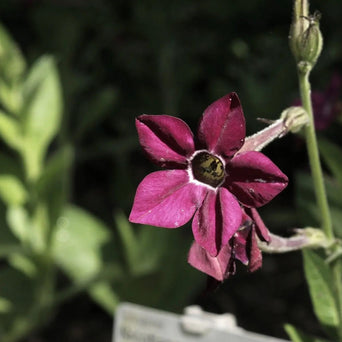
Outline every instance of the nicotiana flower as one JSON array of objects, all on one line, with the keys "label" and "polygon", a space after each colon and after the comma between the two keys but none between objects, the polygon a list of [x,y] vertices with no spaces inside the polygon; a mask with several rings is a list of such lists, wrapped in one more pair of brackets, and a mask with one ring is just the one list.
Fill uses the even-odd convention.
[{"label": "nicotiana flower", "polygon": [[195,241],[192,245],[189,252],[188,261],[193,267],[205,273],[219,281],[222,281],[235,273],[236,267],[236,261],[238,260],[248,267],[249,272],[253,272],[262,266],[262,254],[258,245],[258,239],[268,243],[270,240],[270,234],[255,208],[244,208],[243,215],[242,224],[239,229],[230,240],[227,245],[222,248],[217,256],[212,256]]},{"label": "nicotiana flower", "polygon": [[138,187],[129,219],[133,222],[168,228],[176,228],[186,224],[193,216],[192,229],[196,243],[208,252],[210,256],[216,257],[223,247],[228,248],[228,242],[238,230],[244,220],[241,205],[247,208],[259,207],[267,203],[286,187],[288,179],[271,160],[260,152],[244,150],[240,153],[245,137],[245,120],[240,102],[236,93],[230,93],[210,105],[205,111],[200,122],[196,140],[185,122],[178,118],[165,115],[141,115],[135,121],[141,145],[149,157],[160,166],[169,170],[154,172],[145,177]]}]

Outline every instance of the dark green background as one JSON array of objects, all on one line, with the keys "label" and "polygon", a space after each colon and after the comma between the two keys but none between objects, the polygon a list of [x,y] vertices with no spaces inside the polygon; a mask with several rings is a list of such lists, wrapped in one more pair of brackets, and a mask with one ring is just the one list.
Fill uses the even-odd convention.
[{"label": "dark green background", "polygon": [[[20,46],[31,64],[41,54],[49,53],[55,56],[61,74],[65,105],[63,128],[59,136],[60,141],[68,141],[76,146],[76,161],[73,169],[70,201],[84,208],[111,225],[113,211],[120,209],[129,214],[136,186],[146,174],[156,169],[141,153],[134,125],[134,118],[143,113],[176,115],[187,121],[194,130],[203,111],[211,102],[231,91],[237,92],[243,105],[249,135],[262,128],[263,124],[257,121],[257,117],[274,119],[298,97],[295,65],[289,50],[287,41],[291,15],[291,1],[257,0],[240,1],[150,0],[131,1],[89,0],[0,0],[0,19]],[[287,255],[265,256],[263,269],[252,275],[239,266],[237,275],[212,292],[206,292],[203,284],[193,284],[193,296],[187,300],[187,304],[198,303],[208,310],[219,313],[234,312],[240,325],[249,330],[284,338],[283,323],[288,322],[312,333],[320,333],[315,320],[303,278],[300,252]],[[299,137],[289,136],[271,145],[264,151],[290,178],[289,187],[275,200],[260,211],[272,232],[287,235],[290,228],[301,226],[301,212],[296,206],[295,173],[308,169],[304,143]],[[84,295],[61,307],[53,324],[25,341],[109,341],[112,319]],[[311,7],[322,12],[321,28],[325,39],[323,53],[312,75],[313,89],[324,90],[333,74],[341,71],[342,3],[338,0],[312,1]],[[177,244],[167,243],[165,247],[170,255],[183,254],[185,264],[186,246],[181,251]],[[191,229],[187,228],[163,232],[183,235],[188,247],[191,242]],[[334,126],[321,134],[339,139],[339,127]],[[138,279],[135,285],[137,293],[142,290]]]}]

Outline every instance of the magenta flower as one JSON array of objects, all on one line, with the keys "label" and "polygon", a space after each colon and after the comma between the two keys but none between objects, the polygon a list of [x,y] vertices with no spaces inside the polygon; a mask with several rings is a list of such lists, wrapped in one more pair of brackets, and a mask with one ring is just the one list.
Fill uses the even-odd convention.
[{"label": "magenta flower", "polygon": [[187,223],[193,216],[192,229],[196,243],[207,251],[210,256],[216,257],[238,230],[243,220],[242,205],[248,208],[259,207],[267,203],[286,187],[288,179],[273,162],[260,152],[252,151],[239,152],[244,143],[245,135],[245,122],[243,113],[238,96],[233,92],[211,104],[205,111],[201,119],[196,140],[187,124],[180,119],[165,115],[142,115],[136,119],[136,125],[141,145],[149,157],[157,164],[170,170],[154,172],[145,177],[138,187],[129,219],[132,222],[168,228],[177,228]]},{"label": "magenta flower", "polygon": [[188,261],[193,267],[205,273],[219,281],[226,279],[231,275],[235,274],[237,260],[247,266],[249,271],[253,272],[260,268],[262,264],[262,255],[257,242],[258,239],[266,242],[270,242],[270,237],[269,232],[256,210],[256,209],[245,208],[243,215],[242,224],[239,229],[230,240],[227,245],[221,249],[217,256],[212,256],[203,248],[199,244],[195,242],[192,245],[189,252]]}]

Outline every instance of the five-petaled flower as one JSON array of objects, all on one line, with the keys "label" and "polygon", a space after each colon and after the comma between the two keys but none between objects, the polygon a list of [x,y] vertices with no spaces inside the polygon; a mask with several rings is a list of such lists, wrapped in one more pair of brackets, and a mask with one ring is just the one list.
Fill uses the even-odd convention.
[{"label": "five-petaled flower", "polygon": [[201,119],[196,140],[187,124],[179,118],[163,115],[141,115],[135,120],[140,143],[147,154],[154,162],[168,170],[154,172],[145,177],[138,187],[129,219],[132,222],[168,228],[177,228],[187,223],[193,216],[192,229],[196,244],[202,248],[212,257],[216,257],[238,231],[244,220],[244,212],[242,208],[257,208],[267,203],[286,187],[288,179],[272,161],[262,153],[254,151],[239,151],[243,146],[245,138],[245,120],[240,102],[236,93],[230,93],[210,105],[205,111]]}]

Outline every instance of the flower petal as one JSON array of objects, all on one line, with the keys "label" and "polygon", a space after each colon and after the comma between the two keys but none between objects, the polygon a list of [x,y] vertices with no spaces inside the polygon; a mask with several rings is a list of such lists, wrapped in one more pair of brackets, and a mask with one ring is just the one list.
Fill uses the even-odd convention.
[{"label": "flower petal", "polygon": [[189,183],[189,176],[185,170],[169,170],[167,171],[159,171],[152,173],[145,177],[138,187],[136,193],[132,210],[129,219],[132,222],[168,228],[176,228],[182,226],[190,220],[196,210],[200,207],[205,195],[207,189],[199,185]]},{"label": "flower petal", "polygon": [[136,125],[139,137],[139,140],[144,150],[154,162],[163,167],[170,167],[185,166],[187,163],[187,159],[194,151],[194,146],[193,135],[189,127],[185,122],[178,118],[165,115],[141,115],[136,120]]},{"label": "flower petal", "polygon": [[232,260],[231,257],[231,248],[228,244],[222,248],[218,256],[214,257],[209,254],[206,250],[201,247],[198,243],[194,242],[191,247],[189,252],[188,259],[189,264],[195,268],[205,273],[219,281],[223,281],[229,274],[230,266]]},{"label": "flower petal", "polygon": [[241,223],[242,215],[241,209],[235,197],[225,188],[220,188],[218,192],[209,190],[199,210],[195,214],[192,225],[193,234],[195,239],[198,244],[208,251],[209,255],[216,256],[224,245],[226,245],[231,237],[232,237],[239,227]]},{"label": "flower petal", "polygon": [[226,170],[228,174],[227,180],[225,185],[237,198],[242,204],[248,207],[258,207],[267,203],[282,191],[287,185],[288,179],[271,160],[260,152],[251,151],[238,154],[227,164]]},{"label": "flower petal", "polygon": [[256,232],[252,229],[250,237],[249,254],[249,265],[248,267],[249,271],[253,272],[260,268],[262,265],[262,254],[258,246]]},{"label": "flower petal", "polygon": [[242,262],[245,266],[249,264],[249,259],[247,251],[247,241],[251,228],[248,227],[241,230],[237,232],[234,236],[234,241],[233,245],[234,253],[235,258]]},{"label": "flower petal", "polygon": [[253,219],[255,225],[255,229],[257,234],[260,239],[265,241],[268,242],[270,241],[271,237],[270,238],[270,233],[268,229],[265,225],[262,219],[259,214],[255,208],[246,208],[246,212],[247,211],[249,216]]},{"label": "flower petal", "polygon": [[230,158],[240,149],[244,142],[245,134],[245,121],[241,105],[238,97],[236,93],[230,93],[210,105],[203,114],[198,131],[198,136],[201,144],[211,152],[220,155],[225,158]]}]

